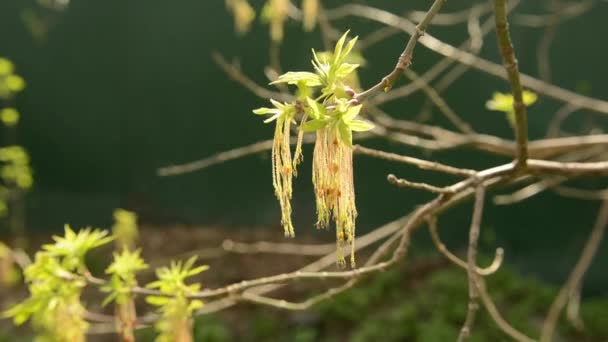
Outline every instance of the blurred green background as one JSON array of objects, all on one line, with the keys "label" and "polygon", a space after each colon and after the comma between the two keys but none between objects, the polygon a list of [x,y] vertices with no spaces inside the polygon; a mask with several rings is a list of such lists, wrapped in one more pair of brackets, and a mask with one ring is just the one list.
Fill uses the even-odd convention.
[{"label": "blurred green background", "polygon": [[[136,211],[146,224],[222,224],[226,226],[265,226],[279,230],[279,210],[272,192],[269,154],[262,154],[182,176],[158,178],[158,167],[200,159],[217,152],[270,138],[273,130],[250,111],[266,103],[232,81],[212,62],[211,51],[219,51],[229,59],[237,57],[243,70],[261,84],[267,83],[262,70],[268,63],[268,27],[257,22],[245,37],[237,37],[223,0],[72,1],[64,11],[43,10],[34,0],[1,0],[0,5],[0,55],[11,59],[29,86],[16,100],[23,117],[19,126],[19,141],[29,150],[35,172],[35,188],[28,196],[27,219],[30,230],[57,231],[66,222],[76,225],[109,226],[113,208],[122,207]],[[505,248],[507,260],[525,273],[539,275],[550,281],[562,281],[577,257],[594,220],[599,203],[563,199],[549,193],[509,207],[489,205],[483,220],[487,251],[498,245]],[[608,3],[602,2],[584,16],[561,23],[550,51],[552,79],[557,85],[606,100],[606,85],[608,49],[601,36],[607,32]],[[358,230],[361,234],[408,212],[431,197],[415,190],[397,190],[384,179],[389,172],[409,179],[444,184],[452,180],[405,166],[357,157],[355,171],[359,213]],[[510,129],[504,117],[483,107],[494,90],[507,91],[508,83],[471,70],[445,93],[447,102],[479,131],[510,138]],[[318,32],[304,33],[297,22],[288,22],[281,57],[284,70],[309,69],[310,48],[323,48]],[[369,63],[361,73],[363,84],[370,85],[391,69],[408,36],[400,33],[362,53]],[[376,140],[365,144],[415,156],[421,156],[461,166],[481,168],[507,160],[469,149],[431,154]],[[298,230],[313,229],[314,208],[308,152],[294,191],[295,222]],[[538,76],[536,50],[544,30],[514,25],[513,33],[522,71]],[[440,222],[445,240],[455,247],[465,244],[470,215],[470,203],[450,212]],[[560,104],[543,97],[530,111],[530,136],[540,138]],[[585,294],[606,294],[608,253],[605,243],[587,277]],[[414,118],[425,98],[420,93],[387,105],[386,110],[397,118]],[[581,110],[565,123],[571,131],[585,132],[590,127],[604,128],[604,117]],[[427,9],[429,1],[375,1],[354,1],[397,12]],[[456,46],[467,38],[465,26],[456,27],[430,27],[432,34]],[[348,19],[337,22],[339,28],[363,36],[381,26],[361,19]],[[440,58],[421,46],[416,52],[413,69],[421,73]],[[544,13],[549,1],[522,1],[516,13]],[[494,35],[489,34],[480,54],[489,59],[499,62]],[[464,9],[470,4],[449,0],[444,12]],[[595,188],[606,182],[599,180],[580,183]],[[327,8],[343,2],[325,1]],[[447,125],[437,114],[434,123]],[[263,1],[251,1],[258,11]]]}]

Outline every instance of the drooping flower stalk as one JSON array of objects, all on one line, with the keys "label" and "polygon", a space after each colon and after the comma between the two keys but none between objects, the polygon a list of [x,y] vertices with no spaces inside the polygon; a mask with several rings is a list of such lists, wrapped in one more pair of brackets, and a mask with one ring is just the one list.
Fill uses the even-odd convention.
[{"label": "drooping flower stalk", "polygon": [[352,148],[346,144],[340,139],[337,125],[329,125],[317,131],[316,140],[313,155],[313,182],[315,189],[318,219],[317,228],[326,228],[329,224],[330,218],[334,220],[336,228],[338,263],[343,266],[345,262],[342,250],[346,243],[351,243],[351,254],[350,258],[351,266],[355,267],[354,249],[355,245],[355,222],[357,215],[355,200],[352,160]]},{"label": "drooping flower stalk", "polygon": [[[353,99],[353,88],[348,82],[359,65],[345,62],[357,40],[357,36],[346,43],[347,31],[338,41],[333,52],[318,54],[313,50],[313,58],[312,62],[315,72],[288,72],[278,77],[272,84],[286,83],[298,87],[297,97],[295,101],[290,103],[281,103],[271,99],[274,108],[258,108],[252,112],[259,115],[272,115],[266,122],[277,120],[272,153],[273,185],[282,210],[282,222],[287,236],[294,236],[294,231],[291,219],[292,178],[297,175],[296,168],[303,158],[301,146],[304,132],[315,132],[316,136],[313,159],[313,181],[315,189],[318,219],[317,228],[327,228],[331,220],[335,223],[338,249],[338,265],[345,265],[343,249],[349,242],[351,247],[350,264],[355,268],[355,222],[357,215],[353,180],[352,141],[353,132],[361,132],[371,130],[374,126],[368,121],[357,119],[363,105]],[[299,123],[295,152],[292,159],[290,147],[290,124],[297,123],[298,119]]]},{"label": "drooping flower stalk", "polygon": [[281,223],[284,228],[286,236],[291,237],[295,235],[291,216],[292,210],[291,206],[292,192],[292,182],[294,171],[294,167],[291,154],[290,145],[290,118],[279,117],[276,121],[276,125],[272,150],[272,168],[273,184],[276,196],[279,202],[281,209]]},{"label": "drooping flower stalk", "polygon": [[318,0],[302,0],[303,25],[305,30],[308,31],[312,31],[316,24],[320,5]]}]

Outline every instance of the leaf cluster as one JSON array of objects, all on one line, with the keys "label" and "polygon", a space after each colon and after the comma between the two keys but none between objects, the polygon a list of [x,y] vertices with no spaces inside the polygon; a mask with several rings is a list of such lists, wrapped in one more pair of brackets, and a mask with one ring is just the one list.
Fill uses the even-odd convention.
[{"label": "leaf cluster", "polygon": [[200,284],[186,284],[186,279],[199,274],[208,269],[208,266],[201,266],[195,267],[196,256],[189,258],[186,262],[178,261],[173,261],[169,267],[163,267],[156,270],[157,280],[147,285],[148,288],[158,289],[161,295],[145,297],[148,303],[158,307],[158,310],[162,317],[156,324],[156,328],[160,333],[156,341],[174,341],[176,336],[181,336],[181,334],[190,334],[190,320],[193,312],[203,306],[203,302],[199,300],[191,300],[187,297],[200,290]]},{"label": "leaf cluster", "polygon": [[122,253],[113,253],[113,261],[108,267],[104,273],[111,275],[109,283],[103,286],[100,290],[111,293],[104,299],[103,306],[115,300],[119,304],[124,304],[133,298],[133,288],[137,286],[136,273],[149,267],[140,256],[141,250],[131,251],[123,247]]},{"label": "leaf cluster", "polygon": [[112,240],[105,231],[99,230],[83,229],[76,233],[66,224],[64,237],[54,236],[55,243],[44,245],[41,251],[36,253],[34,262],[25,269],[24,275],[30,294],[29,298],[14,306],[3,313],[3,317],[12,317],[15,324],[19,325],[31,319],[35,329],[39,331],[45,337],[54,341],[81,341],[88,326],[83,318],[84,308],[80,302],[80,297],[82,290],[86,285],[85,279],[75,274],[86,272],[85,257],[90,250],[105,244]]},{"label": "leaf cluster", "polygon": [[341,141],[348,146],[352,146],[352,131],[361,132],[371,130],[374,126],[368,121],[357,119],[363,106],[353,99],[354,91],[344,80],[360,66],[358,64],[346,62],[357,41],[357,37],[346,42],[348,30],[337,42],[333,53],[317,54],[313,48],[312,52],[313,56],[312,64],[315,72],[287,72],[270,84],[277,84],[284,83],[297,86],[299,93],[298,99],[292,103],[281,103],[271,99],[274,108],[259,108],[253,111],[256,115],[273,115],[265,121],[265,123],[280,119],[289,120],[295,122],[296,114],[302,114],[302,119],[299,127],[302,132],[314,132],[329,126],[338,130]]}]

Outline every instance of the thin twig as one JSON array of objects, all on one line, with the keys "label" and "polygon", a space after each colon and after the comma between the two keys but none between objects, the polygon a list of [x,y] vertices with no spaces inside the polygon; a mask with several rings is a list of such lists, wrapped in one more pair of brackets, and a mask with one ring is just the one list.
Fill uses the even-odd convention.
[{"label": "thin twig", "polygon": [[274,254],[297,255],[312,256],[325,255],[332,252],[335,248],[335,243],[312,245],[306,245],[291,243],[281,243],[264,241],[260,241],[253,243],[245,243],[227,239],[223,241],[222,246],[224,250],[232,253],[247,254],[256,254],[263,253]]},{"label": "thin twig", "polygon": [[562,183],[569,179],[566,177],[558,176],[556,177],[546,178],[541,180],[537,182],[524,187],[512,193],[504,195],[498,195],[494,197],[494,203],[498,205],[511,205],[523,201],[541,193],[547,190],[557,186]]},{"label": "thin twig", "polygon": [[[571,4],[563,6],[559,11],[562,20],[577,18],[589,11],[599,3],[597,0],[586,0],[582,1],[572,2]],[[529,14],[519,14],[514,17],[514,24],[531,27],[541,27],[551,25],[551,19],[554,14],[537,15]]]},{"label": "thin twig", "polygon": [[406,69],[404,71],[405,75],[421,88],[427,96],[453,125],[465,134],[476,134],[469,124],[462,119],[459,115],[454,112],[444,99],[440,96],[438,92],[425,81],[416,73],[412,70]]},{"label": "thin twig", "polygon": [[[381,93],[376,96],[370,101],[378,105],[382,103],[407,96],[419,89],[412,83],[408,84],[395,89],[388,93]],[[444,71],[456,62],[454,59],[444,55],[444,58],[432,67],[420,77],[428,83],[429,83],[440,75]],[[493,18],[485,21],[481,26],[481,39],[486,35],[494,30],[495,27]],[[470,50],[472,46],[475,47],[472,36],[470,38],[461,43],[458,48],[460,50]],[[509,10],[511,10],[520,4],[520,0],[509,1]],[[398,31],[404,29],[392,25],[388,25],[387,28],[392,28]],[[465,71],[471,66],[464,64],[459,65],[466,67]],[[471,49],[473,53],[477,54],[476,49]],[[438,88],[441,89],[441,84],[438,83]]]},{"label": "thin twig", "polygon": [[474,170],[459,168],[439,163],[402,155],[382,151],[358,145],[353,146],[353,152],[356,153],[366,155],[373,157],[397,162],[401,162],[413,165],[421,169],[436,171],[459,176],[464,176],[469,177],[475,174]]},{"label": "thin twig", "polygon": [[381,90],[387,91],[391,89],[394,84],[399,78],[404,70],[406,70],[412,63],[414,50],[418,41],[425,33],[425,31],[435,15],[436,15],[447,0],[435,0],[415,29],[407,43],[405,48],[399,57],[395,68],[378,83],[374,86],[363,92],[356,95],[355,98],[361,102],[368,97]]},{"label": "thin twig", "polygon": [[453,189],[447,188],[437,187],[429,184],[418,182],[413,182],[403,179],[399,178],[392,174],[389,174],[387,177],[388,182],[396,186],[400,187],[417,189],[427,191],[432,193],[441,194],[453,194]]},{"label": "thin twig", "polygon": [[478,292],[475,283],[475,277],[478,275],[476,270],[477,266],[476,262],[477,258],[477,246],[480,233],[480,229],[484,206],[485,198],[485,188],[482,186],[477,186],[475,193],[475,201],[469,235],[469,242],[467,256],[467,271],[469,283],[469,300],[466,318],[459,335],[458,340],[460,342],[464,341],[470,337],[471,331],[474,324],[476,313],[478,309]]},{"label": "thin twig", "polygon": [[[569,90],[548,83],[526,74],[520,73],[521,81],[522,85],[529,89],[561,101],[569,103],[588,110],[604,114],[608,114],[608,101],[585,96]],[[463,64],[468,65],[487,74],[508,80],[504,67],[444,42],[436,38],[429,34],[427,34],[419,39],[420,43],[430,49],[442,55],[453,59]],[[411,34],[415,34],[416,30],[416,26],[406,18],[402,18],[392,13],[373,7],[354,4],[348,6],[348,10],[351,15],[356,16],[383,23],[400,29]]]},{"label": "thin twig", "polygon": [[218,52],[213,52],[212,57],[216,64],[222,68],[223,70],[230,78],[239,83],[254,94],[261,98],[285,101],[291,101],[294,97],[289,94],[273,91],[263,87],[257,84],[241,72],[238,66],[230,63]]},{"label": "thin twig", "polygon": [[476,284],[479,295],[487,311],[490,315],[493,320],[502,331],[515,340],[521,342],[536,342],[535,340],[527,336],[513,327],[503,318],[488,292],[487,291],[484,279],[476,275],[475,280]]},{"label": "thin twig", "polygon": [[[432,240],[439,252],[443,254],[446,258],[456,265],[467,271],[468,266],[467,262],[459,258],[451,252],[449,250],[441,240],[438,233],[437,224],[437,219],[433,217],[428,220],[428,225]],[[476,266],[476,271],[478,275],[485,276],[493,274],[499,269],[503,262],[504,258],[504,252],[503,248],[497,248],[492,263],[488,266],[484,268],[480,268]]]}]

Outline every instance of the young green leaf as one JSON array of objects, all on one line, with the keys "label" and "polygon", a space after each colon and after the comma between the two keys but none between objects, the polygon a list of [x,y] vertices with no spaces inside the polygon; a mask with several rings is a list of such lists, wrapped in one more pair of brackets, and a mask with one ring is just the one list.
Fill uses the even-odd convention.
[{"label": "young green leaf", "polygon": [[297,84],[301,82],[309,87],[319,86],[322,84],[319,76],[313,73],[307,72],[287,72],[286,74],[280,75],[278,79],[270,83],[273,84],[287,83],[290,84]]},{"label": "young green leaf", "polygon": [[343,120],[347,122],[348,122],[354,119],[359,113],[362,107],[362,105],[358,105],[354,106],[351,106],[347,108],[345,113],[342,116]]},{"label": "young green leaf", "polygon": [[348,127],[353,131],[359,132],[363,132],[368,131],[374,128],[374,125],[370,122],[363,120],[353,120],[349,122],[348,123]]},{"label": "young green leaf", "polygon": [[352,131],[344,121],[340,120],[338,124],[339,135],[342,142],[346,145],[350,147],[352,147]]},{"label": "young green leaf", "polygon": [[301,126],[300,129],[305,132],[313,132],[318,130],[326,126],[328,122],[326,121],[318,120],[314,120],[308,121]]},{"label": "young green leaf", "polygon": [[336,77],[340,79],[347,77],[349,75],[359,67],[359,64],[356,64],[342,63],[338,68],[336,72]]},{"label": "young green leaf", "polygon": [[307,113],[314,119],[323,119],[326,115],[326,111],[325,107],[314,100],[308,97],[307,96],[306,101],[311,110]]}]

